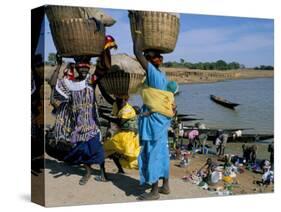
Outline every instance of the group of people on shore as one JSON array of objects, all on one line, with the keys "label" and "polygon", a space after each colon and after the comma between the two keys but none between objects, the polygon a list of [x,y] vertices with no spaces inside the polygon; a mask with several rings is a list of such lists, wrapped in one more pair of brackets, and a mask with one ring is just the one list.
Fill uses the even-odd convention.
[{"label": "group of people on shore", "polygon": [[[85,185],[91,177],[91,165],[96,164],[100,165],[100,174],[95,180],[104,181],[108,180],[105,167],[105,158],[112,158],[120,174],[124,174],[124,168],[138,168],[140,176],[140,185],[146,184],[151,185],[151,192],[139,195],[138,200],[153,200],[161,198],[159,193],[170,194],[169,181],[169,169],[168,128],[175,110],[174,93],[177,89],[177,83],[168,81],[165,74],[159,68],[164,59],[157,50],[141,51],[141,31],[135,30],[134,54],[146,73],[145,85],[141,92],[144,104],[140,111],[128,103],[129,94],[115,96],[115,98],[108,94],[99,81],[111,67],[111,48],[118,48],[112,36],[106,36],[104,50],[97,60],[96,68],[93,75],[89,74],[91,57],[84,56],[74,57],[75,63],[71,65],[68,71],[64,71],[63,77],[59,78],[63,58],[57,56],[57,66],[48,82],[51,87],[51,95],[50,102],[54,109],[53,113],[56,117],[54,127],[46,134],[46,152],[51,156],[72,165],[83,165],[86,171],[78,184]],[[101,92],[102,96],[113,106],[111,116],[99,113],[95,93],[97,86]],[[106,135],[102,135],[100,122],[100,118],[106,119],[111,123]],[[158,182],[161,178],[164,184],[158,189]],[[155,94],[160,98],[152,98]]]},{"label": "group of people on shore", "polygon": [[[225,170],[232,168],[231,172],[233,172],[231,177],[235,176],[239,171],[243,172],[240,167],[245,166],[245,168],[254,172],[263,174],[262,179],[259,183],[262,185],[268,185],[274,182],[273,172],[274,170],[274,147],[273,143],[268,144],[268,148],[267,150],[270,154],[269,159],[258,160],[257,155],[258,146],[255,144],[248,145],[246,144],[242,144],[241,149],[241,155],[228,153],[225,151],[229,137],[231,135],[233,140],[242,136],[242,130],[230,131],[218,129],[216,134],[210,137],[215,151],[210,153],[217,156],[209,157],[200,169],[195,172],[196,177],[200,176],[203,182],[208,185],[215,184],[219,181],[218,174],[222,170],[216,168],[220,165],[215,160],[224,162],[223,169]],[[181,134],[174,129],[176,128],[181,129],[176,121],[173,129],[174,143],[172,149],[176,149],[171,153],[171,159],[176,159],[180,160],[179,167],[185,168],[189,166],[192,159],[190,157],[195,158],[196,153],[199,152],[204,155],[208,155],[210,146],[207,144],[208,134],[205,130],[205,126],[198,122],[190,129],[185,131]],[[178,146],[178,140],[186,138],[188,143],[184,146],[182,140]],[[227,171],[225,181],[228,182],[229,174]],[[185,175],[184,179],[190,178]],[[212,175],[215,180],[211,181]],[[191,179],[193,178],[191,174]]]}]

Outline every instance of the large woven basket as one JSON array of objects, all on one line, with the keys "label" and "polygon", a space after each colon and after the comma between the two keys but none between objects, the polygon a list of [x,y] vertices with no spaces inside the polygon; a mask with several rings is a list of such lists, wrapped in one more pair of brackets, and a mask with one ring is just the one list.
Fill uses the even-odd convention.
[{"label": "large woven basket", "polygon": [[[178,37],[180,24],[179,21],[179,16],[173,13],[161,12],[143,11],[139,11],[140,17],[141,15],[142,25],[140,26],[140,30],[142,33],[142,44],[143,44],[142,48],[143,52],[145,50],[152,49],[160,51],[162,53],[169,53],[173,51],[176,45]],[[131,13],[129,16],[130,19],[131,33],[134,41],[135,32],[136,28],[136,22],[134,17]]]},{"label": "large woven basket", "polygon": [[99,21],[106,26],[111,26],[116,22],[112,17],[108,15],[100,9],[99,8],[83,7],[63,6],[52,5],[48,5],[47,7],[46,5],[46,12],[48,19],[50,22],[64,20],[76,18],[89,19],[94,17],[97,21]]},{"label": "large woven basket", "polygon": [[63,6],[50,5],[46,6],[46,14],[50,22],[55,21],[70,19],[76,18],[89,19],[88,14],[85,8],[81,7]]},{"label": "large woven basket", "polygon": [[141,86],[145,77],[145,72],[144,70],[138,62],[134,59],[125,54],[118,54],[112,56],[112,67],[106,74],[102,79],[101,82],[102,85],[106,90],[109,94],[120,95],[131,94],[136,93]]},{"label": "large woven basket", "polygon": [[66,20],[54,21],[50,22],[50,26],[53,39],[58,52],[65,57],[69,57],[85,55],[92,56],[98,56],[102,52],[104,44],[105,36],[105,30],[103,25],[97,26],[96,21],[92,20],[82,19],[77,18],[75,19],[70,19]]}]

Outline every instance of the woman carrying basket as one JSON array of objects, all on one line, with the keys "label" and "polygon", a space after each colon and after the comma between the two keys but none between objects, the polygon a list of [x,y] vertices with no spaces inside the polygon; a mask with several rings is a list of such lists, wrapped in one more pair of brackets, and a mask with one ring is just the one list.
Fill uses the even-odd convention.
[{"label": "woman carrying basket", "polygon": [[[168,129],[171,123],[171,119],[174,114],[174,97],[173,93],[177,91],[177,84],[174,82],[168,83],[165,73],[158,68],[163,61],[163,58],[159,52],[155,50],[148,50],[143,53],[141,47],[141,31],[138,30],[141,23],[140,17],[137,12],[133,12],[136,22],[136,27],[134,45],[134,53],[137,59],[145,70],[146,72],[146,79],[145,83],[146,87],[142,90],[141,95],[144,103],[139,120],[139,131],[141,150],[138,160],[140,179],[140,184],[148,184],[152,186],[150,193],[141,194],[138,199],[141,200],[155,200],[160,198],[159,193],[166,194],[170,194],[169,181],[169,168],[170,164],[169,161],[168,138]],[[158,183],[159,179],[163,179],[163,183],[162,187],[158,188]]]},{"label": "woman carrying basket", "polygon": [[98,116],[95,95],[95,88],[105,71],[109,69],[111,65],[111,61],[110,48],[117,47],[112,36],[106,36],[105,48],[101,55],[100,62],[96,69],[94,76],[90,76],[89,72],[90,68],[90,57],[83,56],[75,58],[75,68],[79,76],[72,80],[66,78],[57,80],[59,71],[55,71],[50,81],[50,84],[53,89],[51,99],[51,103],[56,109],[56,119],[53,134],[54,132],[54,139],[53,143],[47,141],[46,149],[48,154],[60,160],[73,165],[78,165],[82,164],[86,170],[85,175],[80,179],[79,184],[81,185],[85,185],[91,176],[91,164],[100,164],[100,179],[105,182],[107,178],[104,167],[104,152],[101,140],[101,133],[98,124]]}]

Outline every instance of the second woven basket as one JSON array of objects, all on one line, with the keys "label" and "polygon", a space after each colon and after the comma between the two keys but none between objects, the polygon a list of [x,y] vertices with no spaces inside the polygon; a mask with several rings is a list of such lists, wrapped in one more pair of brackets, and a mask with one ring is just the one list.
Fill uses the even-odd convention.
[{"label": "second woven basket", "polygon": [[[138,13],[140,16],[142,24],[141,23],[140,30],[142,33],[142,50],[154,49],[159,51],[162,53],[169,53],[173,51],[176,45],[178,37],[180,24],[178,15],[174,13],[163,12],[143,11],[139,11]],[[130,17],[131,34],[134,40],[135,33],[136,27],[136,23],[135,16],[130,12],[129,19]]]}]

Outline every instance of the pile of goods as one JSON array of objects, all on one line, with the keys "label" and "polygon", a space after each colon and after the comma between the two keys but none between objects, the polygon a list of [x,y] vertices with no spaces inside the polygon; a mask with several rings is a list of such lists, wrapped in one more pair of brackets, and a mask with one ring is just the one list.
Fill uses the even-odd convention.
[{"label": "pile of goods", "polygon": [[144,80],[145,76],[145,72],[141,65],[135,59],[131,57],[126,54],[118,54],[112,56],[112,66],[111,68],[102,79],[101,82],[102,85],[106,90],[109,94],[119,95],[125,95],[129,94],[136,93],[141,86]]},{"label": "pile of goods", "polygon": [[67,6],[46,6],[46,13],[50,23],[50,27],[53,39],[58,52],[61,56],[66,57],[72,57],[85,55],[90,56],[98,56],[102,52],[104,44],[105,36],[105,27],[113,25],[116,22],[112,18],[104,13],[100,10],[95,8],[71,7]]},{"label": "pile of goods", "polygon": [[[171,53],[175,48],[178,37],[180,24],[179,19],[179,14],[173,13],[163,12],[141,11],[133,12],[129,13],[131,32],[134,41],[135,32],[138,27],[142,34],[142,49],[143,51],[151,49],[156,50],[162,53]],[[141,20],[141,26],[136,27],[136,15],[140,16]]]}]

